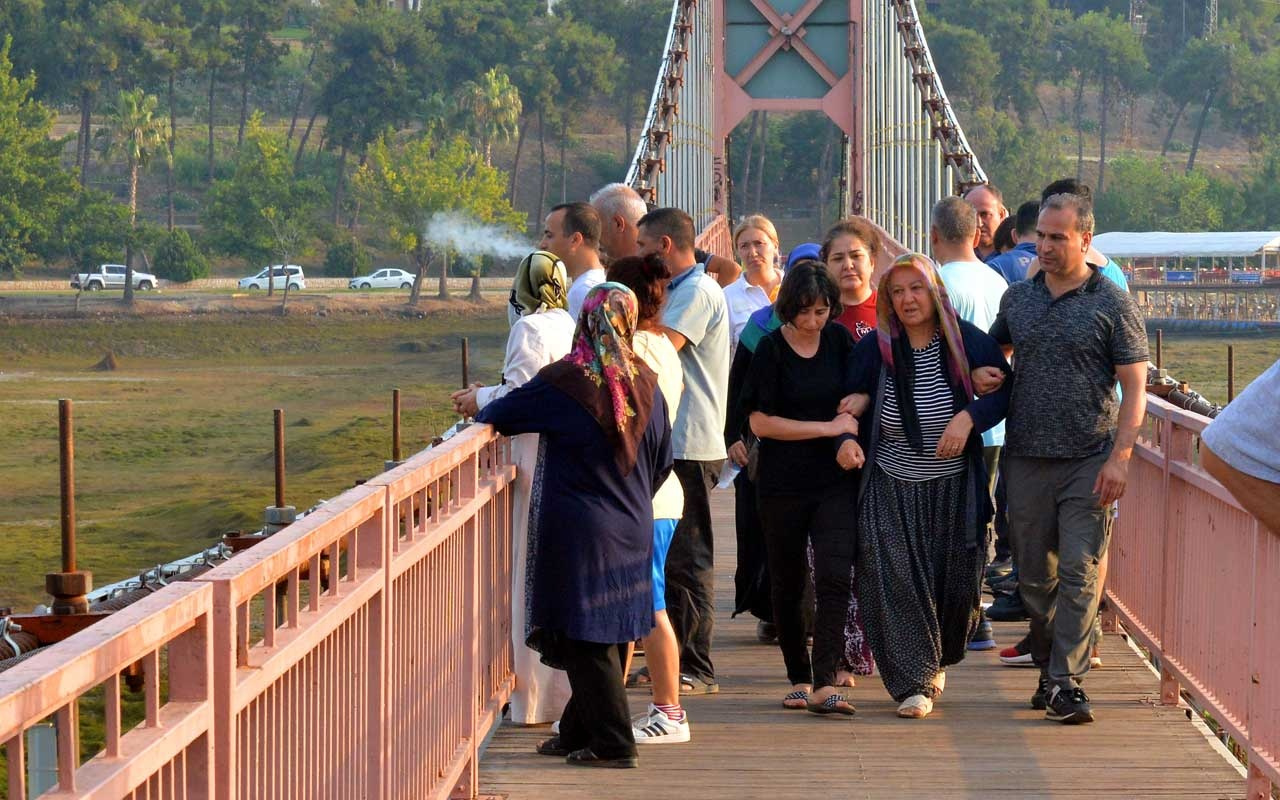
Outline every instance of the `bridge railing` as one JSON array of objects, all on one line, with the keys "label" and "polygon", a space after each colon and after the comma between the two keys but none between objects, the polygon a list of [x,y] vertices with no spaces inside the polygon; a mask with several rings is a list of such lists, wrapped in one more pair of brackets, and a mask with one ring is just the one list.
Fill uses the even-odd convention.
[{"label": "bridge railing", "polygon": [[[173,584],[0,675],[0,741],[7,754],[9,798],[26,798],[24,732],[53,714],[58,734],[58,797],[95,798],[445,798],[457,791],[474,797],[479,747],[512,689],[510,638],[510,486],[515,474],[508,445],[485,426],[477,426],[336,498],[254,548],[191,582]],[[106,749],[81,765],[77,714],[83,698],[99,686],[105,688]],[[140,661],[146,717],[122,736],[120,671]]]},{"label": "bridge railing", "polygon": [[1150,396],[1144,430],[1130,466],[1130,480],[1113,535],[1107,590],[1110,607],[1131,634],[1156,657],[1161,668],[1161,702],[1175,705],[1184,690],[1213,717],[1246,753],[1249,763],[1248,796],[1251,800],[1271,798],[1271,785],[1280,785],[1280,628],[1280,536],[1266,528],[1199,466],[1199,435],[1210,421]]}]

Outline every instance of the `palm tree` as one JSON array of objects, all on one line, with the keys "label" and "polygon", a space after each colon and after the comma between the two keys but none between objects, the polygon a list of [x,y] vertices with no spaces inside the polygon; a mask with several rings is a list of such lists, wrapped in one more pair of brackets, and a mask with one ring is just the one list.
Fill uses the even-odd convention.
[{"label": "palm tree", "polygon": [[[156,115],[159,99],[154,95],[148,95],[141,89],[121,90],[108,115],[106,128],[98,130],[105,157],[118,150],[124,151],[129,171],[129,216],[131,229],[136,227],[138,180],[139,169],[160,151],[168,158],[167,141],[164,118]],[[128,305],[133,303],[132,246],[126,247],[126,274],[124,302]]]},{"label": "palm tree", "polygon": [[477,147],[483,154],[486,166],[492,166],[492,144],[496,139],[509,140],[517,134],[522,110],[522,104],[519,92],[505,72],[495,67],[489,70],[477,81],[468,81],[459,88],[457,99],[463,124],[477,140]]}]

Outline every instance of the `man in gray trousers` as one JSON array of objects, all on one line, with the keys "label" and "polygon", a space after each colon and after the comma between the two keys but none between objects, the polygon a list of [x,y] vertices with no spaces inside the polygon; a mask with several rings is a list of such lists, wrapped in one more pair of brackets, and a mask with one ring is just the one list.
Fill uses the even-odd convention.
[{"label": "man in gray trousers", "polygon": [[[1112,504],[1125,492],[1129,462],[1146,406],[1145,391],[1148,345],[1142,316],[1134,300],[1085,261],[1095,224],[1090,202],[1076,195],[1060,193],[1044,201],[1037,223],[1037,254],[1042,271],[1032,279],[1013,284],[1005,294],[990,334],[1015,354],[1013,391],[1006,431],[1008,517],[1023,601],[1031,618],[1031,653],[1042,674],[1031,707],[1046,710],[1046,719],[1069,724],[1093,722],[1093,713],[1080,683],[1089,669],[1090,634],[1101,595],[1098,567],[1109,543]],[[1123,398],[1118,400],[1114,384],[1119,380]]]}]

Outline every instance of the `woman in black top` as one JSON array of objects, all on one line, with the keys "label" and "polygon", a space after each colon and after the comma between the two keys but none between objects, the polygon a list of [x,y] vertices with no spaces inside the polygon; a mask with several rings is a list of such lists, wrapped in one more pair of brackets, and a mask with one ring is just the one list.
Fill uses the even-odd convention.
[{"label": "woman in black top", "polygon": [[[839,289],[820,262],[808,260],[793,265],[782,282],[775,309],[784,326],[760,340],[743,386],[742,407],[760,443],[756,481],[759,512],[767,550],[775,622],[792,690],[783,700],[784,707],[850,715],[855,711],[833,685],[844,645],[844,629],[852,595],[852,575],[856,515],[854,474],[849,470],[861,463],[862,453],[856,440],[857,423],[850,415],[837,413],[854,344],[847,330],[833,321],[840,311]],[[811,542],[814,553],[814,577],[817,605],[813,628],[813,661],[806,647],[802,608],[807,565],[806,545]]]}]

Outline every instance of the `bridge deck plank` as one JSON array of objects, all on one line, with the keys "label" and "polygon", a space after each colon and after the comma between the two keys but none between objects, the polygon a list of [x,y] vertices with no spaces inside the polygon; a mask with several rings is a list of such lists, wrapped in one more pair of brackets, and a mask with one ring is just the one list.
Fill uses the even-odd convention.
[{"label": "bridge deck plank", "polygon": [[[1091,672],[1087,687],[1099,721],[1090,726],[1066,727],[1047,722],[1026,704],[1035,684],[1034,670],[1002,667],[994,651],[973,653],[948,672],[948,687],[932,715],[925,721],[900,720],[893,714],[895,706],[876,677],[863,678],[851,693],[858,717],[831,719],[780,709],[780,699],[787,689],[780,652],[754,640],[754,619],[731,620],[734,554],[732,497],[717,491],[712,502],[717,536],[717,613],[714,655],[722,686],[719,695],[686,698],[694,741],[683,745],[641,747],[640,770],[577,769],[534,753],[536,743],[549,735],[548,726],[503,726],[494,736],[481,763],[481,793],[516,800],[597,798],[644,799],[671,794],[690,800],[753,797],[911,798],[1008,796],[1022,798],[1244,798],[1244,780],[1187,720],[1186,709],[1159,706],[1158,680],[1119,636],[1105,636],[1102,668]],[[1005,647],[1026,630],[1022,623],[997,623],[997,640]],[[645,692],[631,691],[633,713],[642,713],[648,698]]]}]

